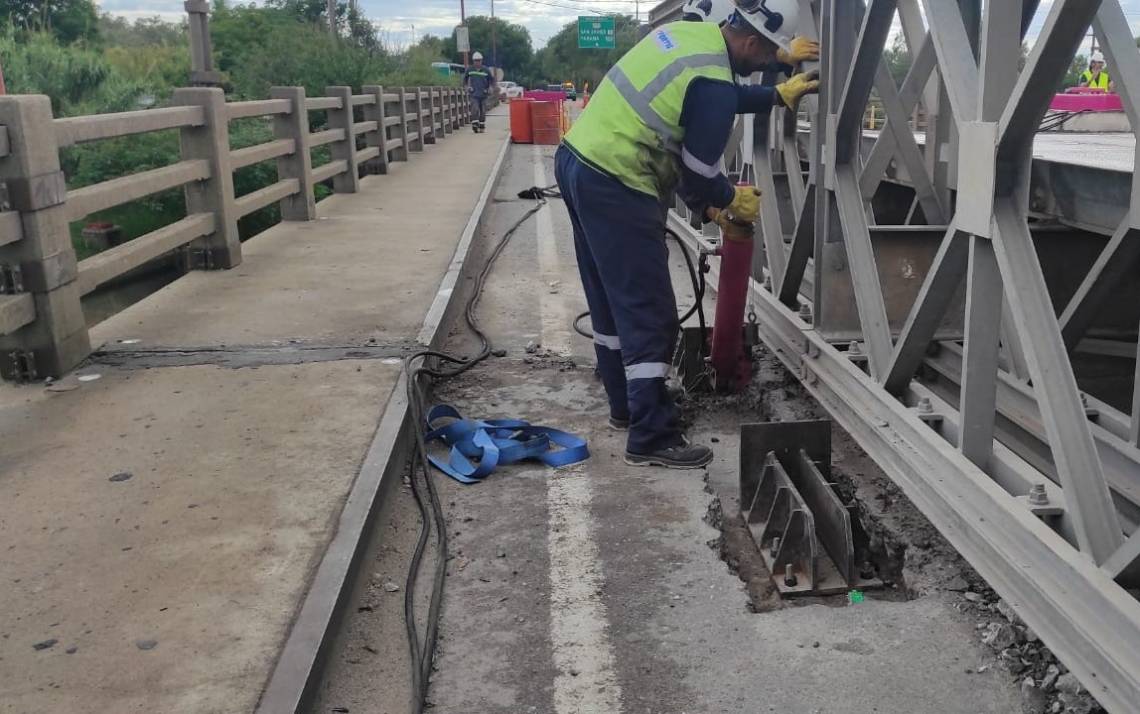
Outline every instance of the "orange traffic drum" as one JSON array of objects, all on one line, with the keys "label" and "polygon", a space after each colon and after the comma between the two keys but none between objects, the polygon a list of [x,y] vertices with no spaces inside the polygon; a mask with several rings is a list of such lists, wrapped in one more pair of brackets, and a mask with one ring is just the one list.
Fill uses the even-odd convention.
[{"label": "orange traffic drum", "polygon": [[534,103],[532,99],[519,97],[511,100],[509,107],[511,138],[514,143],[534,143],[534,138],[530,107]]},{"label": "orange traffic drum", "polygon": [[542,145],[559,145],[562,135],[562,119],[561,102],[532,102],[530,109],[534,143]]}]

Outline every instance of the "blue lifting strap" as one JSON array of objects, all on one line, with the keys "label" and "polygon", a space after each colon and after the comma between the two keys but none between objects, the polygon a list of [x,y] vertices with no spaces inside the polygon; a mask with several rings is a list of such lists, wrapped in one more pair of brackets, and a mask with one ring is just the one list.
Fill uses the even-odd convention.
[{"label": "blue lifting strap", "polygon": [[[427,414],[425,442],[441,441],[451,447],[447,461],[429,454],[429,461],[448,476],[464,484],[475,484],[492,473],[497,466],[529,459],[536,460],[554,468],[577,463],[590,457],[586,440],[571,433],[546,427],[532,425],[527,421],[506,419],[490,420],[464,419],[454,407],[444,404],[433,407]],[[434,427],[442,419],[453,419],[444,426]]]}]

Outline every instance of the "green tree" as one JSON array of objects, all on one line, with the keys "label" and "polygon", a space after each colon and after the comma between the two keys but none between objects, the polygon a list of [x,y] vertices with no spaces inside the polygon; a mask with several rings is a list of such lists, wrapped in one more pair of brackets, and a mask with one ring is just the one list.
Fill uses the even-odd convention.
[{"label": "green tree", "polygon": [[1082,54],[1077,54],[1070,65],[1061,83],[1060,89],[1077,86],[1081,79],[1081,74],[1089,68],[1088,57]]},{"label": "green tree", "polygon": [[559,31],[538,54],[542,73],[548,82],[572,81],[580,88],[585,81],[594,88],[614,64],[641,39],[640,28],[632,16],[615,15],[616,47],[612,50],[579,49],[577,21],[570,22]]},{"label": "green tree", "polygon": [[168,22],[159,17],[139,18],[132,22],[127,19],[104,13],[98,17],[98,32],[101,43],[106,47],[172,46],[185,46],[187,29],[185,21],[178,23]]},{"label": "green tree", "polygon": [[[509,76],[524,70],[533,62],[534,52],[529,31],[523,26],[509,22],[497,17],[493,20],[486,16],[471,16],[466,19],[472,51],[480,51],[484,56],[487,64],[502,68]],[[462,62],[462,55],[457,51],[455,34],[442,40],[444,56],[451,62]],[[492,55],[492,26],[495,32],[495,53]]]},{"label": "green tree", "polygon": [[0,0],[0,16],[5,24],[18,30],[27,31],[48,31],[65,43],[70,43],[80,40],[93,40],[97,38],[98,26],[98,13],[94,0]]}]

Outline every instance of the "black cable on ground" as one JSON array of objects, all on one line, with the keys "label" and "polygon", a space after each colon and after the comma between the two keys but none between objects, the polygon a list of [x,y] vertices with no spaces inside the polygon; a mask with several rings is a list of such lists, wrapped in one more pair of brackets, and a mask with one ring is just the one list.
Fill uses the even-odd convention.
[{"label": "black cable on ground", "polygon": [[[479,339],[480,349],[474,357],[464,358],[433,350],[423,350],[405,358],[403,368],[406,381],[409,409],[416,440],[410,471],[410,484],[421,518],[421,529],[410,565],[405,588],[405,622],[408,636],[413,697],[412,714],[423,714],[437,640],[439,618],[447,559],[447,537],[444,516],[428,459],[424,433],[428,392],[432,385],[468,371],[491,354],[492,344],[479,325],[476,310],[492,267],[520,226],[537,213],[547,202],[546,198],[559,198],[560,194],[552,186],[544,188],[532,187],[519,196],[539,200],[504,233],[488,257],[478,276],[465,308],[464,316],[467,327]],[[421,641],[415,620],[415,590],[430,531],[434,529],[438,552],[424,637]]]},{"label": "black cable on ground", "polygon": [[[703,307],[706,285],[704,268],[706,258],[702,255],[700,259],[700,269],[695,268],[688,249],[680,237],[673,231],[666,229],[665,235],[674,239],[680,248],[684,258],[695,296],[695,303],[677,321],[682,324],[690,319],[694,313],[697,314],[702,336],[702,341],[706,325]],[[586,311],[579,314],[574,320],[572,324],[574,331],[585,338],[592,340],[594,336],[592,330],[588,330],[581,325],[582,320],[590,316],[590,311]]]}]

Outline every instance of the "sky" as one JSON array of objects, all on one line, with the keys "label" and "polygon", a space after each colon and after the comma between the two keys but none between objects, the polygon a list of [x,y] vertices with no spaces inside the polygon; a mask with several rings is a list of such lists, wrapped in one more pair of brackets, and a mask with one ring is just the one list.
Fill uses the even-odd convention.
[{"label": "sky", "polygon": [[[380,27],[386,41],[398,46],[404,46],[427,34],[450,35],[460,19],[460,0],[357,0],[362,12]],[[578,15],[596,12],[619,12],[633,15],[639,4],[642,19],[659,0],[538,0],[494,0],[495,16],[525,26],[529,31],[536,48],[542,46],[567,23],[575,20]],[[159,16],[175,20],[183,16],[181,0],[95,0],[103,10],[127,17]],[[463,0],[467,15],[491,15],[491,0]]]},{"label": "sky", "polygon": [[[385,41],[393,46],[405,46],[426,34],[449,35],[460,20],[459,0],[358,0],[360,9],[380,27]],[[580,14],[595,12],[619,12],[632,14],[639,8],[643,18],[659,0],[566,0],[494,0],[495,15],[524,26],[529,30],[536,48],[543,46],[550,37]],[[183,16],[181,0],[95,0],[103,9],[117,15],[136,17],[159,15],[167,19],[177,20]],[[1140,35],[1140,0],[1121,0],[1121,5],[1135,35]],[[492,0],[463,0],[467,15],[490,15]],[[1030,40],[1034,39],[1044,22],[1051,0],[1042,0],[1041,7],[1030,28]]]}]

